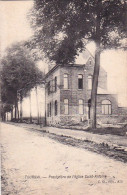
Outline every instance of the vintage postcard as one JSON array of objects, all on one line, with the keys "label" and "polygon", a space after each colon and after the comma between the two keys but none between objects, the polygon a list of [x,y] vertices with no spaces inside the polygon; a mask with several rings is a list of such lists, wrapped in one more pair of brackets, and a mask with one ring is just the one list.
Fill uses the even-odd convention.
[{"label": "vintage postcard", "polygon": [[1,151],[1,194],[6,195],[116,195],[127,195],[127,0],[55,0],[16,0],[12,1],[0,0],[0,106],[1,120],[0,129]]}]

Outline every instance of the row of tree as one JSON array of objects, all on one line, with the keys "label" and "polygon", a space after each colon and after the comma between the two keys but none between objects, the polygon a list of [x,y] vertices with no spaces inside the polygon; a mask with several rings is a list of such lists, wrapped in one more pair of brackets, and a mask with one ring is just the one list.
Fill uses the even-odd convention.
[{"label": "row of tree", "polygon": [[[29,50],[25,47],[24,43],[17,43],[19,44],[15,44],[9,48],[7,48],[5,56],[2,58],[1,63],[2,67],[1,74],[1,97],[2,103],[1,108],[2,106],[1,112],[2,120],[5,120],[5,117],[7,112],[11,112],[11,118],[15,118],[15,119],[19,118],[19,114],[20,116],[20,121],[22,121],[23,114],[22,111],[22,104],[23,98],[24,98],[29,95],[30,90],[35,87],[37,91],[37,85],[42,83],[44,75],[43,74],[37,67],[34,60],[31,55]],[[19,113],[18,102],[20,102],[20,115]],[[13,114],[13,110],[15,110],[15,113],[13,117]]]}]

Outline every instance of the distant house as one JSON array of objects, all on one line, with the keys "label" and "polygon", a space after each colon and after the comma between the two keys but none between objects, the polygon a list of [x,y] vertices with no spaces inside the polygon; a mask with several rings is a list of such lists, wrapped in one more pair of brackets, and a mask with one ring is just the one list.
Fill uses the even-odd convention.
[{"label": "distant house", "polygon": [[[90,119],[90,109],[92,82],[94,66],[94,59],[90,54],[85,64],[69,64],[62,66],[58,65],[51,67],[49,71],[46,75],[46,116],[48,125],[56,125],[61,123],[63,124],[69,122],[76,123]],[[117,120],[118,112],[117,95],[109,94],[107,90],[107,73],[101,66],[100,71],[97,96],[97,117],[100,121],[105,122],[108,120]]]}]

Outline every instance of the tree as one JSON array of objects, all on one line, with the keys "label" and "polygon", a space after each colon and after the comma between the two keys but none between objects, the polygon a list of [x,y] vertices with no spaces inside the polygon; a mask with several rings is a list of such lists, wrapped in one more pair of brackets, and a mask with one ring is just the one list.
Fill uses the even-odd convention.
[{"label": "tree", "polygon": [[23,44],[19,43],[18,43],[7,49],[6,54],[3,58],[1,62],[2,66],[3,66],[2,73],[3,92],[2,97],[3,95],[3,102],[8,103],[14,104],[15,106],[15,120],[17,115],[18,109],[18,101],[20,101],[20,119],[22,122],[22,101],[24,97],[26,97],[29,91],[43,80],[43,74],[36,66],[34,61],[31,56],[29,52],[24,46]]},{"label": "tree", "polygon": [[11,112],[11,120],[13,117],[13,113],[14,97],[15,97],[13,93],[13,90],[12,92],[10,87],[7,87],[6,82],[5,84],[1,78],[1,114],[2,120],[6,120],[5,119],[6,112]]},{"label": "tree", "polygon": [[127,16],[127,0],[63,0],[35,0],[33,8],[29,15],[32,27],[34,28],[34,36],[32,44],[33,48],[35,46],[40,49],[44,52],[46,57],[52,62],[54,61],[62,65],[73,62],[78,52],[84,50],[85,46],[89,41],[93,41],[96,43],[95,60],[94,72],[93,77],[91,97],[91,124],[93,128],[96,128],[96,99],[97,95],[98,79],[100,67],[100,58],[101,52],[105,49],[115,48],[119,48],[121,44],[121,40],[127,37],[127,30],[126,26]]},{"label": "tree", "polygon": [[1,109],[2,107],[1,112],[1,117],[3,121],[6,121],[6,113],[11,112],[12,112],[12,106],[14,105],[5,103],[3,105],[2,103]]}]

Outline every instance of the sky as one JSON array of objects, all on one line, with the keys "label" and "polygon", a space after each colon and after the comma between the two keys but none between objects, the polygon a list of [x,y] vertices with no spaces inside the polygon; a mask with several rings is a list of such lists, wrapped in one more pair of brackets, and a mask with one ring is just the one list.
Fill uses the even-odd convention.
[{"label": "sky", "polygon": [[[0,29],[0,47],[1,55],[3,55],[6,48],[12,44],[19,41],[27,40],[33,33],[32,28],[31,30],[29,22],[27,19],[27,14],[29,10],[33,5],[33,1],[0,1],[0,19],[1,17],[0,24],[1,28]],[[118,95],[119,106],[127,106],[127,53],[122,51],[108,50],[104,51],[101,55],[101,64],[106,71],[107,71],[108,77],[108,88],[109,92],[113,93],[117,93]],[[95,47],[93,43],[92,43],[87,46],[87,49],[92,53],[94,53]],[[39,66],[42,70],[46,64],[40,60],[39,65]],[[78,62],[83,63],[83,60],[81,56],[78,57]]]}]

